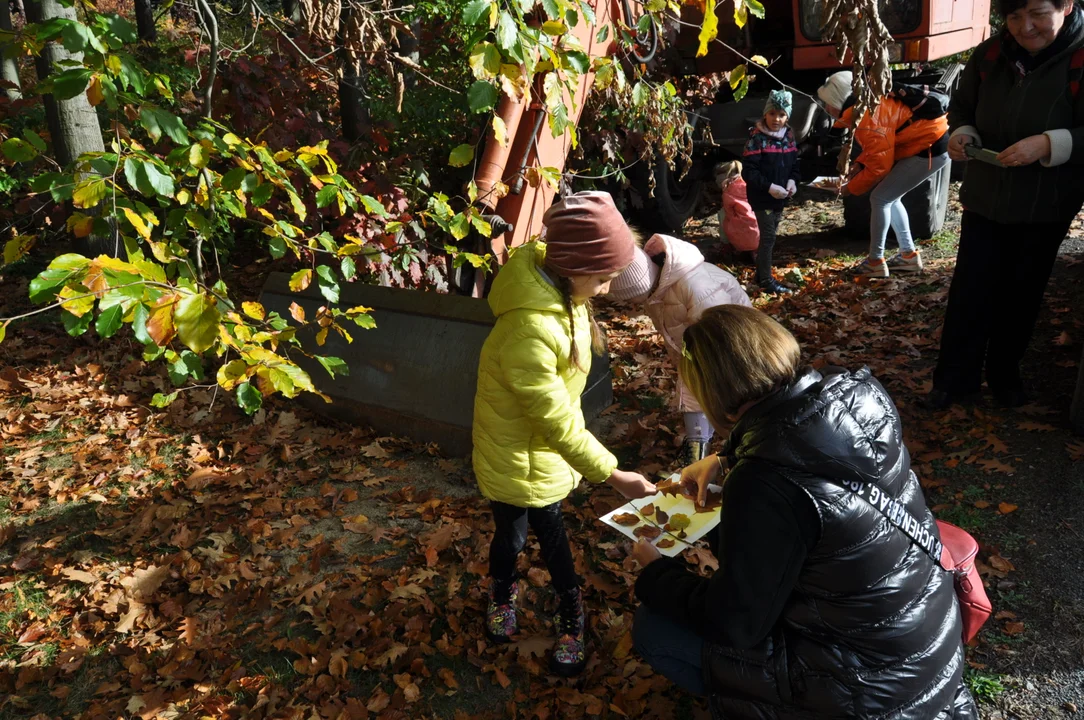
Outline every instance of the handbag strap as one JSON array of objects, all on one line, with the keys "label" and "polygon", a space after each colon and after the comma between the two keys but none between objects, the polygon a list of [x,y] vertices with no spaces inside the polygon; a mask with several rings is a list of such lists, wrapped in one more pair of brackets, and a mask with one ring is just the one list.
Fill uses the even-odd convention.
[{"label": "handbag strap", "polygon": [[[938,534],[912,515],[903,503],[885,492],[876,484],[854,480],[832,479],[875,509],[929,556],[938,566],[947,571],[954,570],[945,566],[942,560],[943,546]],[[915,478],[912,470],[911,477]]]}]

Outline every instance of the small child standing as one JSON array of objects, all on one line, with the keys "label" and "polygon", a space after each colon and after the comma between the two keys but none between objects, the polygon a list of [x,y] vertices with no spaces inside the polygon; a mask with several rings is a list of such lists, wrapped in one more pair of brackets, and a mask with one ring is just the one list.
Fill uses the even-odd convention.
[{"label": "small child standing", "polygon": [[577,193],[552,206],[545,214],[546,242],[531,242],[517,248],[497,274],[487,301],[497,319],[481,351],[473,426],[473,468],[482,494],[489,500],[496,528],[490,550],[490,594],[485,629],[492,642],[507,642],[518,632],[516,563],[527,542],[528,525],[535,533],[559,599],[555,622],[558,637],[551,660],[551,670],[566,677],[580,673],[586,664],[586,619],[577,575],[560,505],[583,477],[594,483],[606,482],[630,499],[655,494],[655,486],[638,473],[618,470],[618,461],[586,428],[580,402],[591,364],[592,348],[600,350],[602,336],[592,317],[589,299],[608,291],[610,281],[629,265],[636,249],[633,237],[608,192]]},{"label": "small child standing", "polygon": [[[609,297],[617,300],[645,303],[645,310],[664,342],[675,368],[679,366],[684,330],[697,321],[706,309],[725,304],[752,306],[749,298],[736,278],[713,264],[707,263],[699,250],[691,244],[673,237],[656,234],[651,237],[642,250],[637,247],[633,261],[610,285]],[[714,430],[692,394],[679,376],[677,387],[677,401],[685,423],[686,438],[682,451],[682,461],[685,466],[705,458]]]},{"label": "small child standing", "polygon": [[793,131],[787,124],[792,110],[793,102],[791,93],[784,90],[772,90],[766,103],[763,117],[752,130],[744,151],[742,176],[748,186],[748,199],[757,219],[760,237],[757,261],[757,283],[764,292],[775,294],[789,294],[794,290],[776,281],[772,274],[772,255],[779,223],[787,199],[795,194],[800,176],[798,150]]},{"label": "small child standing", "polygon": [[722,192],[722,207],[719,218],[720,238],[723,243],[729,244],[739,254],[753,254],[754,258],[759,245],[759,230],[756,217],[749,203],[746,183],[742,177],[742,163],[737,160],[718,164],[715,168],[715,176],[717,185]]}]

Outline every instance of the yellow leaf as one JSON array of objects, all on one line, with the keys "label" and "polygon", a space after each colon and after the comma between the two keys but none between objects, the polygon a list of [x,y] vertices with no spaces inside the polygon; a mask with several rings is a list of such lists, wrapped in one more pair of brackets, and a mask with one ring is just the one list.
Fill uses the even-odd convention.
[{"label": "yellow leaf", "polygon": [[91,106],[98,106],[104,99],[101,83],[100,76],[96,74],[91,78],[86,91],[88,100]]},{"label": "yellow leaf", "polygon": [[92,208],[99,204],[106,194],[106,183],[104,179],[99,177],[93,177],[81,181],[77,184],[73,192],[73,204],[79,208]]},{"label": "yellow leaf", "polygon": [[505,147],[508,142],[506,122],[500,117],[495,115],[492,120],[492,126],[494,134],[494,137],[501,147]]},{"label": "yellow leaf", "polygon": [[767,67],[769,63],[768,63],[767,59],[760,55],[754,55],[749,59],[753,62],[757,64],[762,66]]},{"label": "yellow leaf", "polygon": [[544,23],[542,27],[542,30],[545,34],[553,36],[558,36],[567,32],[567,27],[563,21],[555,20],[551,20]]},{"label": "yellow leaf", "polygon": [[185,188],[181,188],[176,194],[176,198],[179,204],[183,206],[190,202],[192,198],[191,192]]},{"label": "yellow leaf", "polygon": [[732,90],[736,90],[746,76],[747,69],[746,65],[739,65],[730,71],[729,76],[729,83]]},{"label": "yellow leaf", "polygon": [[746,6],[743,1],[735,0],[734,20],[736,25],[739,29],[744,27],[746,25],[748,18],[748,11]]},{"label": "yellow leaf", "polygon": [[697,57],[702,57],[707,54],[709,44],[716,39],[718,32],[718,19],[716,13],[716,5],[715,0],[706,0],[703,20],[699,35],[699,47],[696,54]]},{"label": "yellow leaf", "polygon": [[77,289],[70,286],[65,286],[58,294],[58,299],[62,301],[61,306],[66,310],[77,317],[81,317],[91,310],[94,304],[94,296],[81,289]]},{"label": "yellow leaf", "polygon": [[691,523],[690,518],[686,515],[681,513],[677,513],[670,516],[669,522],[670,528],[674,531],[681,531],[687,529]]},{"label": "yellow leaf", "polygon": [[121,209],[128,220],[139,235],[149,241],[151,238],[151,228],[143,219],[140,215],[130,208],[122,207]]},{"label": "yellow leaf", "polygon": [[249,317],[260,321],[264,320],[266,313],[264,308],[259,302],[249,302],[247,301],[242,303],[242,311]]},{"label": "yellow leaf", "polygon": [[36,240],[36,236],[17,235],[5,243],[3,255],[3,263],[6,265],[13,263],[22,258],[34,244]]}]

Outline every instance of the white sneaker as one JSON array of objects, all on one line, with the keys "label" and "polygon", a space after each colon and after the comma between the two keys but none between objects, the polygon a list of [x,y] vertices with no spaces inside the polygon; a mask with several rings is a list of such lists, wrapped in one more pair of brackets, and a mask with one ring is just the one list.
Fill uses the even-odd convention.
[{"label": "white sneaker", "polygon": [[907,257],[902,252],[887,261],[887,265],[890,270],[894,272],[910,273],[923,271],[923,262],[919,251],[911,252],[911,257]]}]

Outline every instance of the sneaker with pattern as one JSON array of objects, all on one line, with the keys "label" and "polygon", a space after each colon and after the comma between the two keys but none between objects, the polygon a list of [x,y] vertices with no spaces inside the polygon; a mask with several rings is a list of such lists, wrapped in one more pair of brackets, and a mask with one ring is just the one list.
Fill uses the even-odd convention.
[{"label": "sneaker with pattern", "polygon": [[518,583],[514,579],[511,583],[502,587],[495,581],[491,584],[490,595],[486,619],[486,632],[490,640],[495,643],[508,643],[518,631],[518,620],[516,608],[519,591]]},{"label": "sneaker with pattern", "polygon": [[555,622],[558,636],[551,659],[551,670],[556,674],[563,677],[572,677],[581,673],[586,665],[586,620],[580,588],[575,589],[559,594],[559,604]]},{"label": "sneaker with pattern", "polygon": [[851,270],[857,276],[867,277],[886,278],[890,276],[888,264],[882,259],[867,258]]},{"label": "sneaker with pattern", "polygon": [[918,250],[910,253],[899,253],[886,263],[891,272],[911,273],[923,271],[923,264],[921,256]]}]

